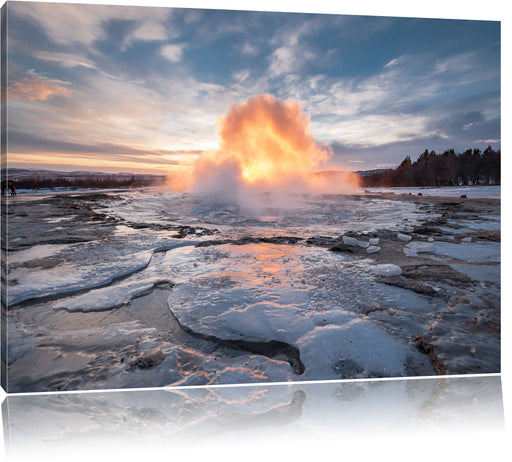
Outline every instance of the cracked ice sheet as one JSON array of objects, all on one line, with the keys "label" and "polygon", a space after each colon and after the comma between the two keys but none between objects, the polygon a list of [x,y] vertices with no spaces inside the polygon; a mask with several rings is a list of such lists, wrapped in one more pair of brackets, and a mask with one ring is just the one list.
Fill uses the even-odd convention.
[{"label": "cracked ice sheet", "polygon": [[89,257],[88,260],[69,262],[47,269],[37,269],[20,267],[13,269],[10,273],[10,283],[8,287],[8,303],[12,305],[34,298],[57,296],[73,291],[93,288],[110,282],[114,279],[128,275],[147,266],[151,258],[151,252],[139,252],[123,256],[105,252],[104,257],[93,258]]},{"label": "cracked ice sheet", "polygon": [[[122,227],[121,232],[114,231],[110,239],[101,242],[95,241],[75,244],[57,245],[41,245],[13,253],[14,259],[10,260],[8,295],[8,303],[14,305],[33,298],[63,296],[74,291],[92,289],[111,283],[114,279],[126,277],[147,267],[152,259],[153,253],[166,251],[195,244],[198,240],[175,239],[169,238],[168,233],[156,232],[147,232],[131,235]],[[31,268],[17,265],[50,257],[57,257],[65,262],[52,268]]]},{"label": "cracked ice sheet", "polygon": [[27,249],[11,252],[8,255],[8,260],[9,264],[15,264],[24,263],[29,261],[41,259],[58,255],[61,252],[66,249],[70,248],[71,244],[43,244],[31,247]]},{"label": "cracked ice sheet", "polygon": [[144,274],[137,274],[115,285],[90,291],[82,295],[70,298],[59,302],[53,305],[55,310],[63,309],[70,312],[79,311],[85,312],[92,311],[101,311],[116,308],[125,305],[134,298],[150,292],[156,285],[170,281],[162,276],[148,276]]},{"label": "cracked ice sheet", "polygon": [[[9,326],[9,335],[12,341],[9,346],[10,384],[11,391],[40,391],[41,387],[49,384],[62,390],[75,389],[78,383],[80,388],[113,388],[188,385],[205,385],[215,383],[253,383],[265,381],[281,382],[289,380],[292,373],[289,363],[248,354],[244,354],[234,358],[202,353],[185,347],[181,347],[162,340],[157,329],[145,327],[138,321],[116,323],[96,328],[73,330],[59,330],[21,324],[15,327]],[[134,361],[154,351],[162,352],[161,360],[153,367],[140,369],[132,365]],[[47,364],[49,360],[53,364],[50,369]],[[70,375],[64,372],[75,372]]]},{"label": "cracked ice sheet", "polygon": [[355,314],[358,310],[345,305],[352,303],[370,307],[378,291],[387,290],[375,284],[368,264],[366,269],[348,257],[333,254],[323,249],[284,245],[251,244],[240,246],[221,245],[213,249],[196,249],[195,259],[188,258],[189,268],[181,268],[182,281],[175,286],[168,300],[169,308],[183,325],[194,331],[222,339],[254,341],[280,340],[299,348],[307,372],[300,379],[331,379],[352,377],[405,375],[405,365],[409,357],[419,355],[415,350]]}]

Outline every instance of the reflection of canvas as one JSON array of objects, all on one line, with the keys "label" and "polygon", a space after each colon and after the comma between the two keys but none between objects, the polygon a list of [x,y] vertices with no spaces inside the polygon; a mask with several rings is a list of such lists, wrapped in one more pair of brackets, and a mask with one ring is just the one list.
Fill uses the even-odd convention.
[{"label": "reflection of canvas", "polygon": [[494,22],[41,3],[9,3],[2,9],[2,385],[10,392],[51,391],[494,373],[500,371],[500,22]]},{"label": "reflection of canvas", "polygon": [[[9,454],[17,460],[27,460],[38,453],[48,454],[50,449],[53,457],[64,458],[80,449],[83,454],[101,447],[103,456],[147,456],[148,452],[161,454],[182,451],[191,456],[208,455],[229,447],[286,448],[288,455],[303,456],[305,449],[328,456],[344,440],[344,453],[360,453],[363,441],[374,440],[385,441],[390,453],[400,444],[403,451],[414,450],[417,439],[427,440],[444,435],[464,435],[464,439],[487,439],[485,435],[502,433],[504,424],[500,378],[495,376],[480,377],[442,378],[418,380],[368,381],[281,385],[258,385],[239,387],[208,387],[156,390],[9,396],[3,404],[4,422],[9,436],[6,441]],[[448,447],[459,454],[476,451],[468,444],[452,444]],[[366,456],[382,457],[383,443],[364,450]],[[91,443],[84,448],[84,436]],[[478,450],[483,452],[486,445],[478,445]],[[498,455],[498,447],[492,446],[492,450]]]}]

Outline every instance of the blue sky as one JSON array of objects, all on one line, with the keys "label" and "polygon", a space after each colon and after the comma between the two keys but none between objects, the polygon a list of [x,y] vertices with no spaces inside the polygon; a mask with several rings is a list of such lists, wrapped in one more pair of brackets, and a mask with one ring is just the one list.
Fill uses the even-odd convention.
[{"label": "blue sky", "polygon": [[162,172],[187,168],[201,151],[218,149],[217,118],[226,114],[231,105],[262,94],[300,102],[311,120],[311,133],[317,142],[329,144],[334,154],[326,168],[366,169],[398,165],[407,154],[414,158],[426,149],[433,150],[501,147],[500,119],[500,22],[491,21],[403,18],[344,15],[82,5],[15,2],[8,4],[8,92],[9,166],[18,167]]}]

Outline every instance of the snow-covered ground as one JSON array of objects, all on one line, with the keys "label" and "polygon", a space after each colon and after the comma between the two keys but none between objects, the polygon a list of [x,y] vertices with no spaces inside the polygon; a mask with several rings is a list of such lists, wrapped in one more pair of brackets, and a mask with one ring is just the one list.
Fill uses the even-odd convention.
[{"label": "snow-covered ground", "polygon": [[[407,200],[384,195],[324,196],[244,196],[223,200],[159,190],[53,194],[8,198],[11,213],[8,224],[9,392],[27,391],[331,379],[490,372],[499,372],[500,214],[498,201],[448,203],[421,197]],[[458,196],[476,197],[472,192],[458,190]]]},{"label": "snow-covered ground", "polygon": [[409,194],[418,195],[418,194],[430,196],[447,197],[460,197],[461,195],[465,195],[469,198],[495,198],[499,199],[501,194],[501,186],[497,185],[491,185],[489,186],[463,186],[441,187],[405,187],[383,188],[362,188],[362,190],[366,191],[382,193]]}]

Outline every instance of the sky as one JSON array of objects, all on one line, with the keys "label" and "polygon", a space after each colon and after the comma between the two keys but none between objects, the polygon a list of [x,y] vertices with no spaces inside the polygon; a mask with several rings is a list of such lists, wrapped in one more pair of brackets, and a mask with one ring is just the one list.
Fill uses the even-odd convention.
[{"label": "sky", "polygon": [[321,169],[363,170],[397,166],[408,154],[413,160],[426,149],[434,151],[501,148],[500,22],[492,21],[272,12],[80,4],[8,2],[8,161],[10,167],[161,173],[189,168],[201,153],[219,148],[218,121],[234,106],[261,94],[299,103],[309,119],[311,135],[320,144],[330,146],[331,157]]}]

